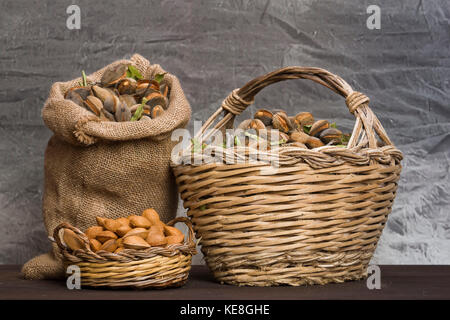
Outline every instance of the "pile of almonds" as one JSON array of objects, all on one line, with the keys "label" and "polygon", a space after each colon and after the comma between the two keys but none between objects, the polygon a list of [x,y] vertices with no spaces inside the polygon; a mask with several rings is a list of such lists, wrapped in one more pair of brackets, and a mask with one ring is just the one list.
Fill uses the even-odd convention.
[{"label": "pile of almonds", "polygon": [[[103,250],[113,253],[117,253],[125,249],[146,249],[152,247],[183,243],[184,239],[184,235],[181,231],[174,227],[165,225],[161,220],[157,212],[153,209],[145,209],[141,216],[136,215],[115,219],[111,219],[99,217],[96,218],[98,225],[90,227],[84,232],[89,240],[90,249],[95,252]],[[64,229],[63,239],[66,245],[72,250],[85,249],[84,243],[76,233],[69,229]]]},{"label": "pile of almonds", "polygon": [[165,74],[158,74],[152,79],[144,79],[138,70],[131,65],[123,64],[109,67],[104,73],[100,81],[101,82],[88,84],[84,73],[80,85],[70,88],[65,94],[65,99],[69,99],[78,105],[83,107],[97,116],[103,121],[115,121],[119,122],[128,121],[147,120],[154,119],[163,114],[168,106],[169,87],[165,84],[160,84]]},{"label": "pile of almonds", "polygon": [[[349,134],[344,134],[336,128],[336,125],[325,120],[315,120],[313,116],[310,112],[301,112],[291,118],[284,110],[274,110],[273,112],[265,109],[260,109],[254,114],[254,118],[242,121],[237,128],[243,130],[245,134],[245,145],[258,148],[264,142],[268,149],[272,146],[282,146],[286,144],[293,146],[312,149],[326,145],[346,146],[350,136]],[[274,129],[279,131],[275,142],[270,132]],[[240,142],[235,141],[235,145]],[[247,133],[254,132],[255,134]]]}]

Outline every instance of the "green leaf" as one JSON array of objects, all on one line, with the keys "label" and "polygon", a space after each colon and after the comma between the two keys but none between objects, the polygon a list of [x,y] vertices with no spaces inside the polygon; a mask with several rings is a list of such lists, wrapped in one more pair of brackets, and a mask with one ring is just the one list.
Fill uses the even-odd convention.
[{"label": "green leaf", "polygon": [[203,148],[203,145],[201,144],[200,143],[197,139],[193,138],[192,140],[191,138],[192,148],[192,152],[197,153],[197,152],[201,152]]},{"label": "green leaf", "polygon": [[159,83],[163,80],[164,76],[167,72],[159,74],[157,74],[155,75],[154,80]]},{"label": "green leaf", "polygon": [[144,106],[141,104],[136,110],[132,117],[130,121],[135,121],[139,120],[142,116]]},{"label": "green leaf", "polygon": [[82,70],[82,85],[83,87],[87,86],[87,80],[86,75],[84,70]]},{"label": "green leaf", "polygon": [[235,136],[234,142],[235,144],[235,146],[241,146],[242,145],[238,137],[239,136]]},{"label": "green leaf", "polygon": [[144,78],[137,68],[132,65],[129,65],[128,68],[127,73],[127,77],[134,78],[136,80],[140,80]]},{"label": "green leaf", "polygon": [[308,134],[309,134],[310,130],[312,126],[313,125],[304,125],[303,127],[303,131]]},{"label": "green leaf", "polygon": [[202,211],[206,210],[206,205],[203,205],[198,208]]},{"label": "green leaf", "polygon": [[142,101],[141,105],[137,108],[130,121],[135,121],[139,120],[142,116],[143,110],[145,105],[148,100],[144,97],[142,100]]},{"label": "green leaf", "polygon": [[342,134],[341,139],[342,143],[347,144],[349,142],[351,135],[349,134]]},{"label": "green leaf", "polygon": [[250,132],[245,132],[245,134],[244,132],[245,136],[250,137],[250,138],[256,140],[257,142],[259,137],[257,135],[249,133]]},{"label": "green leaf", "polygon": [[331,129],[332,128],[336,128],[336,123],[334,122],[330,124]]},{"label": "green leaf", "polygon": [[280,145],[286,143],[286,140],[284,139],[280,139],[282,140],[271,142],[270,144],[271,146]]}]

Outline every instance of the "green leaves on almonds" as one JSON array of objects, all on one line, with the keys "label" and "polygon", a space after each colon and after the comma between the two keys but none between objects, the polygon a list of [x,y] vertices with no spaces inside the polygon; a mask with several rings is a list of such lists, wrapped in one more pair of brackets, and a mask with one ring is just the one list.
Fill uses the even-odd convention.
[{"label": "green leaves on almonds", "polygon": [[271,142],[270,145],[271,146],[281,145],[287,142],[285,139],[282,139],[278,141]]},{"label": "green leaves on almonds", "polygon": [[84,70],[82,70],[82,81],[80,82],[80,86],[85,87],[87,86],[87,78]]},{"label": "green leaves on almonds", "polygon": [[156,74],[154,78],[154,79],[157,83],[161,83],[161,82],[163,79],[166,73],[158,73],[160,74]]},{"label": "green leaves on almonds", "polygon": [[313,125],[304,125],[303,127],[303,131],[308,134],[309,134],[310,130],[312,126]]},{"label": "green leaves on almonds", "polygon": [[250,132],[244,132],[244,135],[254,140],[258,141],[259,139],[259,137],[257,135],[249,133]]},{"label": "green leaves on almonds", "polygon": [[128,78],[132,78],[136,80],[140,80],[144,78],[137,68],[129,64],[127,72],[127,76]]},{"label": "green leaves on almonds", "polygon": [[147,100],[148,99],[144,98],[143,97],[141,105],[137,108],[135,112],[130,121],[135,121],[139,120],[142,116],[145,104],[146,104]]},{"label": "green leaves on almonds", "polygon": [[198,153],[202,152],[202,150],[206,148],[207,145],[204,142],[203,144],[198,141],[197,139],[193,138],[192,140],[191,138],[192,148],[192,153]]},{"label": "green leaves on almonds", "polygon": [[348,144],[349,141],[351,136],[350,134],[344,134],[341,136],[341,140],[343,144]]}]

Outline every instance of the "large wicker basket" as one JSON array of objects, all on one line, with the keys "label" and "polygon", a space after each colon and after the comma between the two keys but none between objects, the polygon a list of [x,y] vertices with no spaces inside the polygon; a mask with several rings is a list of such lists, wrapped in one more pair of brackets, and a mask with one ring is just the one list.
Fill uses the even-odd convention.
[{"label": "large wicker basket", "polygon": [[[167,225],[172,225],[178,222],[184,222],[189,228],[189,238],[182,244],[176,244],[163,247],[153,247],[143,250],[125,249],[118,253],[112,253],[105,251],[94,252],[90,250],[88,238],[80,230],[66,223],[59,224],[54,231],[54,239],[58,246],[66,268],[70,265],[75,265],[80,268],[81,280],[81,286],[92,287],[127,288],[161,288],[182,286],[187,281],[191,265],[192,255],[196,253],[194,238],[194,233],[191,222],[187,218],[179,217],[170,221]],[[80,236],[85,244],[85,248],[73,251],[65,246],[61,240],[60,229],[68,228]]]},{"label": "large wicker basket", "polygon": [[[367,274],[367,267],[381,234],[395,197],[401,168],[402,153],[391,142],[381,124],[368,105],[369,99],[361,93],[354,91],[343,79],[323,69],[299,67],[287,67],[257,78],[231,93],[223,102],[221,106],[207,121],[195,137],[199,141],[205,141],[220,130],[232,127],[235,117],[253,103],[254,97],[260,90],[273,83],[290,79],[308,79],[322,84],[345,98],[347,106],[357,120],[347,147],[326,146],[310,150],[289,146],[255,156],[258,151],[250,148],[238,153],[240,147],[223,149],[219,146],[207,146],[203,153],[223,155],[220,161],[206,163],[198,160],[206,159],[204,155],[193,154],[188,150],[172,163],[180,193],[200,241],[206,262],[218,281],[229,284],[257,286],[323,284],[364,278]],[[227,159],[246,160],[230,165]],[[214,124],[213,130],[207,130]]]}]

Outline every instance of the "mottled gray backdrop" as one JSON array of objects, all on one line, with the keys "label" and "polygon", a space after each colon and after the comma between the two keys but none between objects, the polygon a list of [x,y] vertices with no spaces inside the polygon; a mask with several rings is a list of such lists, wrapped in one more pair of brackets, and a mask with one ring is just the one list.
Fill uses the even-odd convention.
[{"label": "mottled gray backdrop", "polygon": [[[393,141],[405,153],[404,168],[395,205],[373,261],[382,264],[450,264],[449,168],[450,160],[450,107],[449,103],[450,83],[450,7],[448,0],[346,1],[342,0],[186,1],[177,0],[153,1],[45,1],[1,0],[0,16],[0,263],[22,263],[33,256],[49,249],[41,216],[44,150],[51,133],[43,124],[40,112],[52,83],[78,77],[82,69],[90,73],[117,59],[139,53],[178,76],[193,109],[193,120],[204,120],[214,111],[229,92],[255,77],[283,66],[298,65],[323,67],[343,77],[357,90],[366,93],[371,99],[371,106],[382,122]],[[274,85],[259,94],[256,100],[256,107],[281,107],[293,112],[311,110],[317,118],[335,119],[339,126],[352,129],[353,119],[345,107],[343,99],[317,84],[297,80]],[[72,3],[81,7],[81,30],[67,30],[66,25],[66,9]],[[367,7],[376,3],[381,9],[381,30],[371,30],[366,27]]]}]

